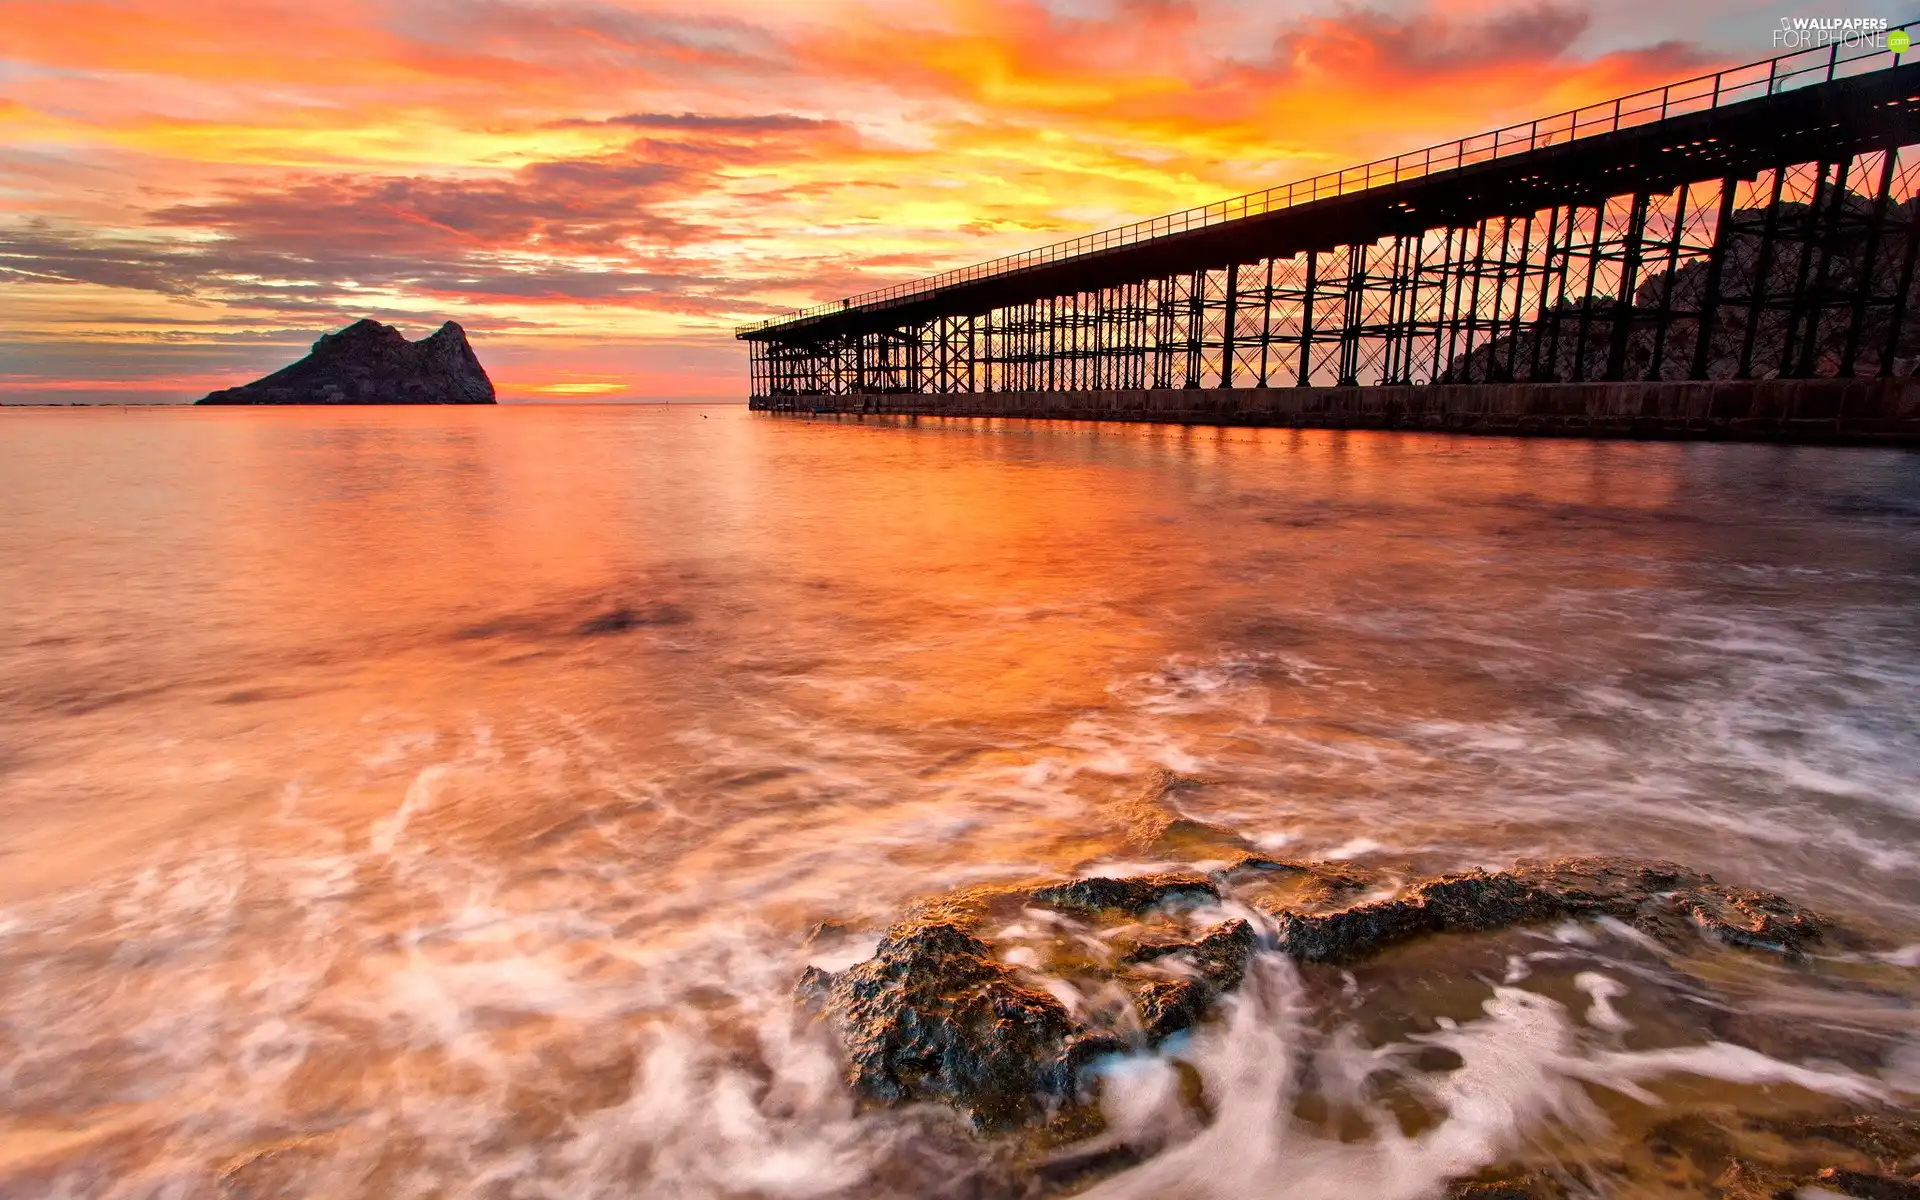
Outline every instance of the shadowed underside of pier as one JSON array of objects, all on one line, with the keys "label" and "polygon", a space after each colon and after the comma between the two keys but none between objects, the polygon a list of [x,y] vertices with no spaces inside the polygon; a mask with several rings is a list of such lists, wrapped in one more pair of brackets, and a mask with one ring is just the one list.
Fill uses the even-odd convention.
[{"label": "shadowed underside of pier", "polygon": [[1920,445],[1920,321],[1913,320],[1920,227],[1920,67],[1870,47],[1785,57],[851,299],[739,330],[753,350],[753,407],[781,411],[1056,417],[1627,436],[1741,437]]}]

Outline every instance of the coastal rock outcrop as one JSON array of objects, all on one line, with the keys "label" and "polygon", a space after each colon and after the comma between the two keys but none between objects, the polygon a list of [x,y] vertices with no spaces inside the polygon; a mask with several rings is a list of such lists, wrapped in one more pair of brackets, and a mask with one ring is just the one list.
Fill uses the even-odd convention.
[{"label": "coastal rock outcrop", "polygon": [[252,383],[211,393],[197,403],[208,405],[479,404],[496,403],[494,387],[459,325],[449,321],[427,338],[411,343],[397,329],[365,318],[340,331],[319,337],[308,357]]},{"label": "coastal rock outcrop", "polygon": [[[1643,863],[1611,858],[1574,858],[1545,863],[1522,863],[1507,871],[1448,874],[1419,883],[1390,898],[1322,912],[1274,911],[1276,948],[1303,962],[1343,963],[1366,957],[1394,944],[1427,934],[1481,932],[1562,918],[1612,916],[1672,944],[1689,928],[1728,945],[1798,954],[1824,934],[1820,917],[1772,893],[1725,887],[1708,876],[1666,862]],[[1312,865],[1287,864],[1289,869],[1312,872]]]},{"label": "coastal rock outcrop", "polygon": [[1706,942],[1795,956],[1828,933],[1824,919],[1772,893],[1730,887],[1674,864],[1607,858],[1576,858],[1436,876],[1397,889],[1347,864],[1291,861],[1246,854],[1214,873],[1092,877],[1034,886],[978,888],[934,898],[884,935],[870,959],[835,973],[809,966],[796,991],[804,1006],[829,1021],[844,1047],[849,1086],[869,1102],[940,1101],[962,1110],[982,1129],[1010,1129],[1085,1098],[1092,1083],[1086,1069],[1105,1056],[1153,1046],[1202,1022],[1243,980],[1261,945],[1304,964],[1350,964],[1421,936],[1486,932],[1573,918],[1616,917],[1678,951]]},{"label": "coastal rock outcrop", "polygon": [[993,959],[988,945],[954,924],[935,921],[894,927],[879,943],[873,958],[833,977],[811,968],[800,987],[817,995],[844,1034],[850,1083],[862,1096],[885,1103],[936,1098],[963,1108],[982,1126],[1008,1126],[1026,1119],[1045,1099],[1063,1096],[1072,1081],[1067,1049],[1076,1029],[1065,1007],[1050,994],[1019,982],[1015,971]]}]

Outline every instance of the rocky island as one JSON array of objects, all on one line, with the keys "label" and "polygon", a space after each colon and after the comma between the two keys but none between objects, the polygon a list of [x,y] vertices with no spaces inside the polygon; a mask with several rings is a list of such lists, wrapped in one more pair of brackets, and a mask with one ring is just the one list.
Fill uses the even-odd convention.
[{"label": "rocky island", "polygon": [[196,403],[209,405],[496,404],[494,387],[471,347],[461,326],[450,320],[427,338],[411,343],[396,328],[364,318],[338,332],[320,336],[308,357],[252,383],[211,393]]}]

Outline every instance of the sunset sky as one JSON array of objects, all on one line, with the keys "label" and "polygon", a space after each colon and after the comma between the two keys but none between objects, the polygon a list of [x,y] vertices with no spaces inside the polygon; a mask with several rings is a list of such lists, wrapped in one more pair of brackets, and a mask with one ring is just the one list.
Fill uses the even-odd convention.
[{"label": "sunset sky", "polygon": [[[735,323],[1603,98],[1771,52],[1770,32],[1792,8],[1690,0],[1485,5],[1443,0],[1363,7],[1291,0],[670,0],[0,0],[0,402],[188,400],[292,361],[319,333],[369,315],[419,336],[447,317],[464,323],[506,400],[744,399],[747,353],[731,336]],[[1902,15],[1875,4],[1842,15]]]}]

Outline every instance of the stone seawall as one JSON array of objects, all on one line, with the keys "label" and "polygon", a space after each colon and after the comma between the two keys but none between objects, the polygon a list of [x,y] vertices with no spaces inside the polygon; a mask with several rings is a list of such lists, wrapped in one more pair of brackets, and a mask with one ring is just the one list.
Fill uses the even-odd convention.
[{"label": "stone seawall", "polygon": [[1797,379],[1791,380],[1610,383],[1411,385],[1360,387],[1111,390],[1064,392],[1023,391],[941,395],[919,393],[779,396],[754,400],[753,408],[770,411],[1091,420],[1617,438],[1729,440],[1920,447],[1920,379]]}]

